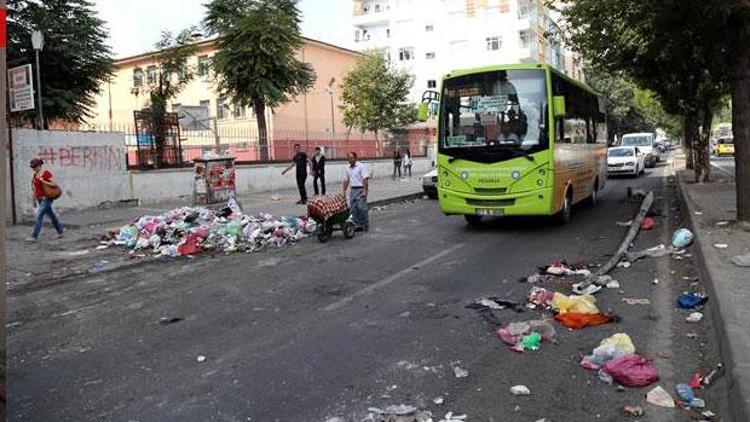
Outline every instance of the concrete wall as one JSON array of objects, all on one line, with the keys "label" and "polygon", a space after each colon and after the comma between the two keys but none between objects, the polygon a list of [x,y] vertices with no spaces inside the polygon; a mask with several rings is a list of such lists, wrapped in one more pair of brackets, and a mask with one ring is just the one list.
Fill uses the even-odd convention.
[{"label": "concrete wall", "polygon": [[[138,199],[141,204],[151,204],[167,200],[173,200],[183,196],[192,196],[193,188],[193,168],[183,169],[148,171],[132,171],[130,175],[132,182],[133,192],[132,197]],[[261,192],[269,192],[297,188],[293,170],[281,177],[281,172],[287,167],[281,163],[270,165],[244,165],[238,166],[236,171],[238,195]],[[337,185],[343,180],[347,163],[343,161],[327,162],[326,169],[326,181],[330,186]],[[373,178],[381,178],[390,177],[393,168],[391,160],[379,160],[375,161],[365,161],[369,168]],[[412,169],[414,177],[418,177],[432,169],[431,158],[415,158]]]},{"label": "concrete wall", "polygon": [[32,173],[29,167],[29,161],[37,156],[45,161],[45,168],[51,171],[63,190],[63,195],[54,203],[57,209],[77,209],[95,206],[103,202],[129,199],[128,173],[126,168],[124,142],[124,134],[50,131],[39,131],[27,129],[13,129],[16,207],[19,217],[31,215],[33,195],[31,185]]}]

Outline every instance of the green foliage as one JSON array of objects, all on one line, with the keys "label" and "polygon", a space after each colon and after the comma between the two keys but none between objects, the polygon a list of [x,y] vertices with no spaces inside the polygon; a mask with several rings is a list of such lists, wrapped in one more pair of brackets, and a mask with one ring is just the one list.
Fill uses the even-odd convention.
[{"label": "green foliage", "polygon": [[603,96],[606,102],[606,108],[608,120],[608,132],[611,142],[615,135],[621,136],[625,133],[654,131],[655,127],[654,123],[648,119],[644,111],[639,108],[636,99],[637,86],[621,76],[593,71],[589,73],[587,82]]},{"label": "green foliage", "polygon": [[[110,48],[105,43],[107,34],[102,20],[98,18],[89,0],[8,0],[8,39],[7,54],[8,68],[29,63],[35,66],[35,54],[31,42],[31,31],[40,30],[44,33],[44,45],[40,55],[43,103],[45,118],[47,122],[59,119],[78,122],[92,116],[91,109],[96,103],[95,96],[100,93],[102,84],[111,78],[113,70]],[[36,111],[29,111],[18,116],[20,120],[33,121],[36,117]]]},{"label": "green foliage", "polygon": [[152,54],[156,61],[157,71],[157,79],[154,85],[145,84],[145,89],[149,95],[151,111],[156,114],[164,114],[167,109],[167,102],[181,92],[193,78],[195,74],[195,70],[188,65],[188,59],[192,57],[197,50],[191,36],[195,32],[195,28],[191,27],[182,31],[175,36],[170,31],[162,31],[160,40],[154,44],[155,50]]},{"label": "green foliage", "polygon": [[344,123],[349,127],[355,127],[362,131],[372,131],[376,133],[385,130],[393,130],[405,127],[417,120],[418,112],[416,105],[407,102],[407,97],[414,81],[408,74],[390,69],[386,60],[381,54],[373,53],[360,58],[355,67],[344,78],[341,97],[343,103],[340,107],[343,114]]}]

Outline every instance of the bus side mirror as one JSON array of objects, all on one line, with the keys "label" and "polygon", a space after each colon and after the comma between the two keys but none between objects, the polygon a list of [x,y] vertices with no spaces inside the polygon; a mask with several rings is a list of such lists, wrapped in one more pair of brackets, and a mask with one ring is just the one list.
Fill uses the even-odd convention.
[{"label": "bus side mirror", "polygon": [[565,97],[563,96],[553,96],[553,116],[556,118],[563,118],[566,116]]},{"label": "bus side mirror", "polygon": [[418,120],[421,122],[425,122],[428,120],[428,116],[429,112],[428,105],[427,103],[420,103],[418,107]]}]

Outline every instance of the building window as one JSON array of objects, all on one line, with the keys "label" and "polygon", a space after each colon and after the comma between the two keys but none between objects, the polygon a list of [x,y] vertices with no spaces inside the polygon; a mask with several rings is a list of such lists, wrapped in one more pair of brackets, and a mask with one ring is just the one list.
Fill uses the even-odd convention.
[{"label": "building window", "polygon": [[137,88],[137,87],[141,87],[143,84],[143,70],[140,68],[135,68],[133,71],[133,86]]},{"label": "building window", "polygon": [[523,48],[529,48],[530,46],[530,32],[527,28],[526,30],[523,30],[519,31],[519,35],[520,47]]},{"label": "building window", "polygon": [[430,88],[437,88],[437,85],[436,80],[428,80],[427,83],[427,87]]},{"label": "building window", "polygon": [[486,40],[486,49],[489,51],[495,51],[500,49],[501,44],[500,37],[496,36],[494,37],[487,37]]},{"label": "building window", "polygon": [[147,72],[146,70],[147,78],[147,82],[150,86],[157,83],[157,67],[154,65],[152,65],[147,67]]},{"label": "building window", "polygon": [[379,12],[381,11],[381,5],[379,4],[375,4],[374,8],[374,12],[378,13]]},{"label": "building window", "polygon": [[407,47],[405,48],[400,48],[399,51],[399,60],[402,61],[409,61],[414,59],[414,48],[412,47]]},{"label": "building window", "polygon": [[233,112],[233,116],[236,118],[240,118],[245,117],[246,113],[245,107],[239,104],[235,103],[234,106]]},{"label": "building window", "polygon": [[435,59],[436,55],[435,52],[427,52],[426,55],[426,59],[430,60],[431,59]]},{"label": "building window", "polygon": [[425,31],[428,32],[433,32],[434,30],[434,26],[432,25],[426,25],[425,27]]},{"label": "building window", "polygon": [[523,19],[527,17],[528,17],[529,14],[531,9],[531,5],[529,0],[519,0],[518,5],[518,15],[519,19]]},{"label": "building window", "polygon": [[231,111],[229,106],[226,102],[224,98],[218,98],[216,104],[216,115],[218,119],[227,119],[230,115]]},{"label": "building window", "polygon": [[210,60],[208,56],[206,55],[202,55],[198,57],[198,63],[197,72],[198,76],[207,76],[209,72]]}]

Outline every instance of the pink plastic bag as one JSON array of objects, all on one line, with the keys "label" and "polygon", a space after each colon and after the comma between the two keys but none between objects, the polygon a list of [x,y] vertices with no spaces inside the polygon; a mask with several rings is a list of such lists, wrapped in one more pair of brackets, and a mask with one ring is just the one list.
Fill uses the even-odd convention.
[{"label": "pink plastic bag", "polygon": [[604,370],[611,375],[615,381],[625,386],[634,387],[645,387],[657,381],[659,376],[651,361],[636,354],[629,354],[611,360],[605,363]]}]

